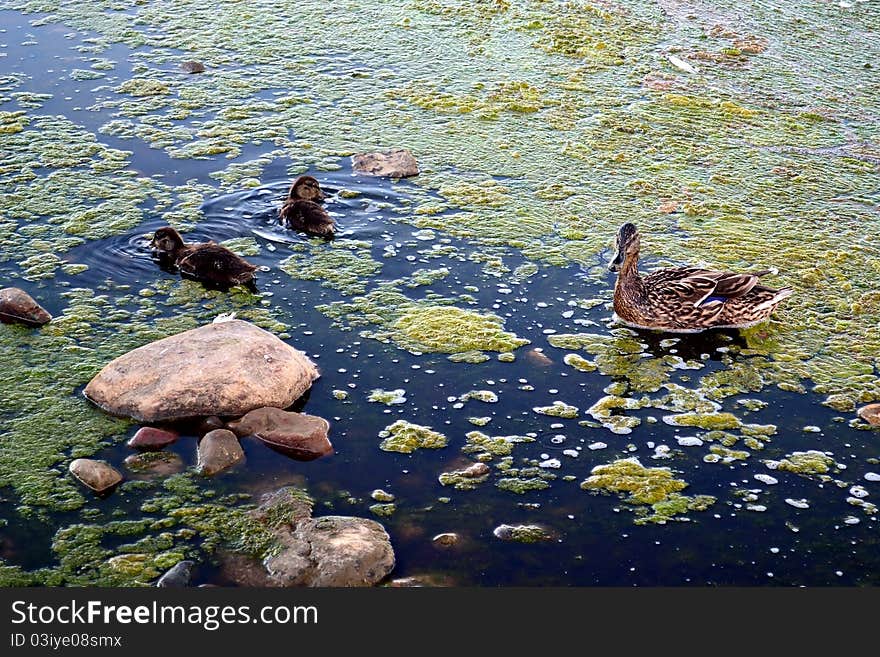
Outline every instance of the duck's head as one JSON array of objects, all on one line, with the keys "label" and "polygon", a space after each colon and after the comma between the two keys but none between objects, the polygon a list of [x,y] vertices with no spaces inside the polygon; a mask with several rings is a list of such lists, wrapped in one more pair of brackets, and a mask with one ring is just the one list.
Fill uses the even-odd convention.
[{"label": "duck's head", "polygon": [[173,254],[185,246],[184,240],[174,228],[170,227],[164,227],[157,230],[154,234],[150,244],[152,249],[162,254]]},{"label": "duck's head", "polygon": [[634,256],[637,258],[640,250],[640,239],[637,227],[633,224],[628,222],[622,225],[618,230],[615,240],[615,255],[608,266],[609,270],[614,271],[619,271],[622,266],[624,261]]},{"label": "duck's head", "polygon": [[311,176],[304,175],[297,178],[291,186],[288,198],[315,201],[319,201],[324,200],[325,196],[321,189],[317,180]]}]

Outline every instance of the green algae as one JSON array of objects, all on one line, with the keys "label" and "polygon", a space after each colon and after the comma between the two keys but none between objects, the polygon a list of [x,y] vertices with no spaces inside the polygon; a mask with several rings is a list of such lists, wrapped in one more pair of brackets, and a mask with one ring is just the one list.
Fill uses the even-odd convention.
[{"label": "green algae", "polygon": [[525,442],[534,442],[533,438],[526,436],[510,435],[512,436],[490,436],[478,431],[471,431],[466,434],[467,442],[462,448],[462,452],[469,454],[475,454],[477,459],[481,461],[487,461],[496,456],[509,456],[512,452],[515,444]]},{"label": "green algae", "polygon": [[537,525],[513,525],[501,524],[493,530],[493,534],[498,538],[503,540],[516,542],[526,544],[533,544],[551,541],[554,537],[553,533],[542,527]]},{"label": "green algae", "polygon": [[539,477],[504,477],[497,480],[495,485],[500,489],[518,494],[524,494],[531,491],[543,490],[549,488],[550,484],[546,479]]},{"label": "green algae", "polygon": [[381,431],[379,436],[385,439],[379,444],[382,450],[409,454],[420,448],[437,449],[445,447],[447,443],[447,437],[443,434],[435,431],[429,427],[416,424],[403,420],[398,420]]},{"label": "green algae", "polygon": [[343,239],[335,240],[329,245],[322,240],[315,239],[308,243],[291,245],[294,254],[279,263],[279,268],[293,278],[301,280],[316,280],[321,281],[322,286],[335,289],[347,295],[363,294],[366,290],[366,278],[381,271],[382,265],[370,256],[370,242]]},{"label": "green algae", "polygon": [[715,497],[706,495],[686,496],[672,492],[664,499],[650,505],[650,511],[640,509],[635,521],[635,525],[658,524],[664,524],[672,520],[677,521],[689,520],[687,513],[691,511],[705,511],[717,501]]},{"label": "green algae", "polygon": [[488,351],[507,352],[529,343],[529,341],[504,331],[502,319],[494,315],[480,313],[451,306],[418,306],[405,311],[392,325],[396,342],[412,351],[451,353],[458,353],[474,351]]},{"label": "green algae", "polygon": [[457,490],[467,491],[475,489],[487,481],[490,475],[490,470],[486,466],[484,470],[474,471],[473,466],[467,468],[441,473],[438,478],[439,483],[444,486],[452,486]]},{"label": "green algae", "polygon": [[482,416],[478,417],[468,417],[468,422],[473,425],[482,427],[489,423],[492,419],[492,416]]},{"label": "green algae", "polygon": [[396,505],[392,503],[386,503],[384,504],[374,504],[369,506],[368,508],[371,513],[380,517],[389,517],[393,515],[397,509]]},{"label": "green algae", "polygon": [[836,467],[836,463],[834,459],[820,451],[814,450],[809,450],[804,452],[794,452],[779,460],[765,460],[764,463],[768,468],[788,472],[807,475],[822,474],[826,474]]},{"label": "green algae", "polygon": [[550,406],[538,407],[532,408],[533,412],[543,415],[547,415],[553,417],[557,417],[567,419],[572,419],[578,417],[579,411],[578,407],[567,404],[564,402],[557,400]]},{"label": "green algae", "polygon": [[712,412],[710,413],[684,413],[664,416],[663,420],[668,424],[675,426],[686,427],[695,427],[708,430],[717,430],[721,431],[731,429],[739,428],[741,425],[741,420],[731,413],[725,412]]},{"label": "green algae", "polygon": [[371,402],[381,403],[387,405],[397,405],[406,403],[405,390],[401,389],[389,390],[375,389],[370,391],[367,400]]},{"label": "green algae", "polygon": [[488,390],[471,390],[459,396],[459,400],[463,402],[471,400],[476,400],[485,403],[497,403],[499,399],[495,392]]},{"label": "green algae", "polygon": [[626,501],[638,505],[652,505],[665,500],[673,493],[677,493],[688,486],[687,482],[674,477],[672,471],[666,468],[646,468],[636,459],[619,459],[611,463],[594,467],[589,477],[580,484],[582,489],[627,494]]}]

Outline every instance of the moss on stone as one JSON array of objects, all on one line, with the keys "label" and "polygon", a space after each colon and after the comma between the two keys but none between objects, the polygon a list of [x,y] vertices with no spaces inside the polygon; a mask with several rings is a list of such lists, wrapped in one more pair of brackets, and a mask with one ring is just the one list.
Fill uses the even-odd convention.
[{"label": "moss on stone", "polygon": [[416,424],[403,420],[398,420],[381,431],[379,436],[385,439],[380,443],[380,450],[404,453],[411,453],[420,448],[435,449],[445,447],[447,443],[447,437],[443,434],[435,431],[428,427]]}]

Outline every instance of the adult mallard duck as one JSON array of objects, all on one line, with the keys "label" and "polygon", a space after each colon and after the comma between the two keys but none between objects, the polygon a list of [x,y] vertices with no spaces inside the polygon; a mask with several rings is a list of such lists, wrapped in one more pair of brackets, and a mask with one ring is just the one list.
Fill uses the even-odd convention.
[{"label": "adult mallard duck", "polygon": [[151,242],[151,247],[157,255],[161,264],[175,267],[184,275],[209,284],[222,287],[230,287],[236,285],[244,285],[250,289],[255,289],[254,274],[258,267],[248,262],[227,248],[214,242],[198,243],[186,243],[177,231],[171,227],[162,227],[155,232]]},{"label": "adult mallard duck", "polygon": [[696,267],[683,267],[659,269],[641,277],[638,271],[640,239],[636,225],[626,222],[619,229],[616,238],[616,253],[608,268],[619,273],[614,290],[613,304],[616,317],[628,326],[680,333],[692,333],[714,328],[742,328],[752,326],[768,319],[779,303],[794,292],[791,288],[774,289],[758,284],[760,276],[777,272],[771,269],[750,273],[708,270]]}]

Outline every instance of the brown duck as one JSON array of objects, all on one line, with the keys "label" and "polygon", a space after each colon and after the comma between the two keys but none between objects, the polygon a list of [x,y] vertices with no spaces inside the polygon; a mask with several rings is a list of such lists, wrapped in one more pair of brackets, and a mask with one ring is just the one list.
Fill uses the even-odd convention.
[{"label": "brown duck", "polygon": [[230,287],[236,285],[245,285],[251,289],[255,287],[254,274],[258,267],[248,262],[227,248],[213,242],[186,244],[179,233],[173,227],[163,227],[155,232],[151,242],[151,247],[157,254],[161,263],[167,266],[173,265],[184,275],[206,283],[222,287]]},{"label": "brown duck", "polygon": [[289,191],[287,199],[289,201],[297,199],[309,200],[315,202],[321,202],[326,198],[317,180],[313,176],[304,175],[298,177],[292,184]]},{"label": "brown duck", "polygon": [[292,184],[287,198],[279,213],[280,221],[285,227],[312,235],[324,237],[331,237],[335,234],[336,228],[335,222],[319,203],[324,200],[325,196],[316,179],[310,176],[300,176]]},{"label": "brown duck", "polygon": [[613,303],[615,315],[625,324],[634,327],[680,333],[692,333],[714,328],[745,328],[767,320],[782,300],[794,293],[791,288],[774,289],[759,284],[759,278],[764,275],[777,272],[773,269],[749,273],[710,270],[694,267],[663,268],[643,276],[638,273],[640,238],[636,225],[627,222],[619,228],[616,238],[616,253],[608,269],[619,272],[614,290]]}]

